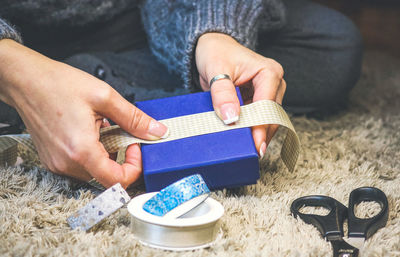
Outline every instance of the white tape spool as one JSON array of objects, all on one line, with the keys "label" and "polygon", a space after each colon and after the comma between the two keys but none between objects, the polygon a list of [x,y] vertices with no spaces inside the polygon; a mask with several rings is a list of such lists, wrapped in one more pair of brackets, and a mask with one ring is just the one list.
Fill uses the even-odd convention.
[{"label": "white tape spool", "polygon": [[192,250],[211,246],[221,235],[219,221],[224,213],[224,208],[219,202],[209,197],[202,203],[184,215],[177,219],[172,218],[155,216],[145,211],[142,207],[144,203],[157,193],[148,193],[133,198],[128,205],[128,210],[132,216],[131,227],[136,238],[143,244],[152,247],[167,250],[179,251],[188,250]]}]

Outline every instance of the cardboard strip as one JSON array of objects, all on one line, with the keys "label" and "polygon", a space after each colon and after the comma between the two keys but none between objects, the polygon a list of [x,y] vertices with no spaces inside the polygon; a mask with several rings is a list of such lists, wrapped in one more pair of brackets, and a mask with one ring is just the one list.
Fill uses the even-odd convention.
[{"label": "cardboard strip", "polygon": [[12,165],[16,162],[17,158],[17,146],[16,142],[12,138],[4,137],[0,139],[0,165]]},{"label": "cardboard strip", "polygon": [[[165,139],[154,141],[145,140],[136,138],[124,131],[118,126],[107,127],[100,130],[100,140],[103,144],[106,150],[110,153],[118,152],[118,150],[134,143],[143,143],[150,144],[166,142],[179,139],[206,134],[247,127],[251,127],[260,125],[277,124],[286,127],[288,131],[281,150],[281,158],[290,171],[294,170],[300,151],[300,141],[288,116],[282,107],[274,101],[268,100],[262,100],[247,105],[241,106],[240,117],[239,121],[232,125],[225,125],[217,116],[214,111],[207,112],[161,120],[160,121],[168,127],[170,131],[170,135]],[[9,138],[13,139],[27,149],[35,152],[35,148],[29,134],[24,134],[20,135],[10,135],[0,136],[0,143]],[[0,165],[7,163],[10,165],[16,157],[12,154],[8,153],[0,148],[0,161],[4,161]]]}]

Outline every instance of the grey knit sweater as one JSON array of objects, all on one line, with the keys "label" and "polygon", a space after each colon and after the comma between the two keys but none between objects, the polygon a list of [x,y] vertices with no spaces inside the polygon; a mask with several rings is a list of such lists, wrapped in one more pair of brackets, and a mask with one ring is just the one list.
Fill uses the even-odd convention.
[{"label": "grey knit sweater", "polygon": [[213,31],[228,34],[245,46],[254,49],[259,30],[274,30],[279,28],[284,24],[285,18],[284,6],[280,0],[200,0],[196,1],[182,0],[147,0],[143,1],[121,0],[22,0],[18,1],[12,0],[0,0],[0,40],[7,38],[22,42],[23,35],[21,36],[13,25],[5,20],[18,20],[20,24],[28,23],[40,26],[59,26],[78,27],[96,23],[100,21],[104,22],[111,19],[127,9],[139,6],[141,10],[142,21],[153,53],[169,70],[180,75],[185,83],[186,88],[193,85],[192,78],[196,71],[193,59],[195,46],[198,38],[204,33]]}]

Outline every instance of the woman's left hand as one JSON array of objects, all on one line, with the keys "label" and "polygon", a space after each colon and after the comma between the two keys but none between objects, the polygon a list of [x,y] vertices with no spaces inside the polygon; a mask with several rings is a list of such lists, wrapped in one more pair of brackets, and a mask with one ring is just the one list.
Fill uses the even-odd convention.
[{"label": "woman's left hand", "polygon": [[[206,91],[210,90],[210,80],[220,74],[228,74],[232,80],[224,79],[218,80],[214,82],[211,88],[211,92],[214,109],[219,117],[227,124],[238,119],[239,115],[240,107],[239,101],[235,90],[235,86],[239,86],[244,87],[246,94],[243,95],[245,103],[249,102],[263,100],[273,100],[281,105],[286,89],[286,84],[283,78],[283,68],[279,63],[272,59],[264,57],[245,47],[240,44],[230,36],[220,33],[206,33],[199,38],[196,49],[196,63],[200,78],[200,82],[202,89]],[[278,128],[278,125],[254,126],[252,132],[255,145],[260,156],[262,158],[266,151],[267,146]]]}]

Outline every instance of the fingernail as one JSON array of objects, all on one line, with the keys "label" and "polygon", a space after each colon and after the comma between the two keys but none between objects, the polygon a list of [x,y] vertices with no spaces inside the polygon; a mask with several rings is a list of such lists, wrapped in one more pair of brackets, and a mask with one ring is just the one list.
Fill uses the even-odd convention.
[{"label": "fingernail", "polygon": [[260,147],[259,156],[260,154],[260,159],[262,159],[266,151],[266,144],[267,143],[263,142]]},{"label": "fingernail", "polygon": [[169,135],[169,129],[163,124],[154,120],[151,120],[149,126],[148,134],[149,132],[149,134],[158,138],[164,139],[168,137]]},{"label": "fingernail", "polygon": [[220,112],[224,123],[228,125],[229,124],[231,124],[239,120],[238,112],[237,111],[234,104],[232,103],[225,103],[227,104],[223,104],[220,108]]}]

